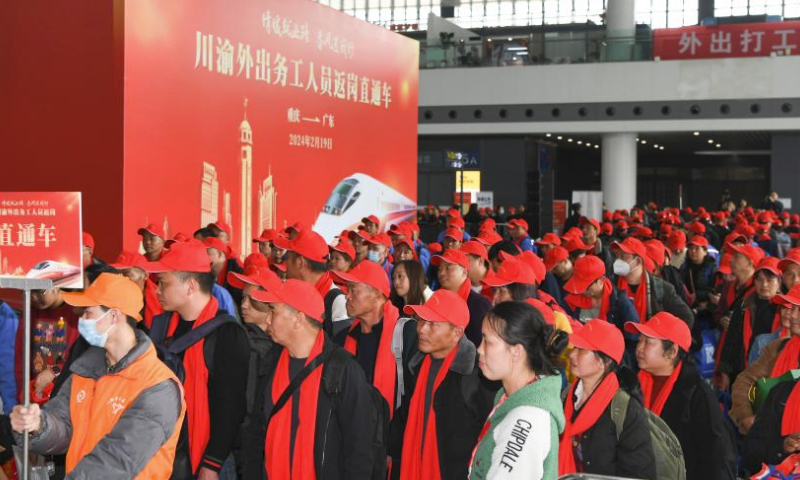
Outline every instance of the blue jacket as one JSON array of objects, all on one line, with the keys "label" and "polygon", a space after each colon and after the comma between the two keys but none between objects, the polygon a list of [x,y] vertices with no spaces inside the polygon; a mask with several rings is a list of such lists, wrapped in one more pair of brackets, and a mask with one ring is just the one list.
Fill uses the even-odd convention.
[{"label": "blue jacket", "polygon": [[9,305],[4,302],[0,301],[0,399],[2,399],[2,411],[8,414],[17,403],[17,390],[15,370],[15,344],[17,332],[19,325],[19,320],[17,315]]},{"label": "blue jacket", "polygon": [[214,283],[211,294],[217,299],[219,306],[219,310],[222,310],[238,319],[238,311],[231,295],[225,288],[215,283]]},{"label": "blue jacket", "polygon": [[[437,237],[437,242],[441,244],[443,242],[446,230],[442,230]],[[468,241],[472,238],[470,234],[468,232],[464,231],[463,232],[463,242],[467,242]]]},{"label": "blue jacket", "polygon": [[419,240],[415,242],[418,259],[423,268],[423,271],[427,271],[429,267],[431,258],[431,254],[426,245]]}]

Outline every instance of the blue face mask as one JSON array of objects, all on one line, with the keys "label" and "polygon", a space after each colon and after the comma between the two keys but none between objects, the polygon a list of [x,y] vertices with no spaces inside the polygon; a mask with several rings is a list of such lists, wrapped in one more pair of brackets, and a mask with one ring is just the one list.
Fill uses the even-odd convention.
[{"label": "blue face mask", "polygon": [[111,309],[96,319],[89,320],[91,319],[79,318],[78,328],[80,333],[89,344],[93,346],[103,348],[108,338],[108,334],[116,325],[112,325],[105,333],[100,333],[97,329],[97,322],[111,312]]},{"label": "blue face mask", "polygon": [[377,264],[381,264],[381,255],[380,253],[376,251],[371,250],[367,252],[367,259],[372,262]]}]

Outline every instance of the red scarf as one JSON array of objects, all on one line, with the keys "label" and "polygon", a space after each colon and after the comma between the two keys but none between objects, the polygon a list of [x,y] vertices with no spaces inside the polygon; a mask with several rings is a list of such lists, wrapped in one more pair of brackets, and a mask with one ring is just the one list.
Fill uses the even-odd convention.
[{"label": "red scarf", "polygon": [[224,287],[227,280],[228,263],[226,259],[226,261],[221,268],[220,272],[217,277],[216,282],[219,285]]},{"label": "red scarf", "polygon": [[571,387],[565,403],[565,416],[566,424],[560,440],[559,451],[559,476],[572,473],[578,473],[576,462],[574,457],[573,438],[581,434],[593,426],[609,405],[619,387],[618,379],[615,373],[610,373],[604,378],[582,407],[574,422],[572,420],[574,412],[574,393],[579,381],[574,382]]},{"label": "red scarf", "polygon": [[[376,358],[373,384],[387,401],[390,408],[390,419],[395,411],[395,393],[397,378],[397,363],[391,348],[393,333],[399,317],[399,311],[390,301],[384,303],[383,325]],[[345,341],[344,348],[355,356],[358,349],[358,344],[352,333],[361,324],[361,319],[356,319],[351,326]]]},{"label": "red scarf", "polygon": [[[299,388],[300,421],[296,434],[293,453],[289,451],[292,428],[292,401],[290,400],[271,419],[266,436],[265,449],[265,466],[268,478],[276,480],[316,480],[314,454],[315,430],[318,401],[323,368],[319,366],[302,382]],[[272,403],[274,404],[290,384],[289,371],[289,350],[283,349],[274,374],[271,392]],[[306,361],[306,365],[323,351],[325,337],[321,329]],[[293,455],[290,469],[290,455]]]},{"label": "red scarf", "polygon": [[787,400],[784,410],[782,419],[781,432],[781,436],[788,436],[800,431],[800,380],[795,385]]},{"label": "red scarf", "polygon": [[660,416],[666,402],[670,395],[682,369],[682,361],[676,367],[665,383],[655,400],[652,399],[653,379],[651,374],[643,370],[639,371],[638,376],[641,386],[643,394],[645,407],[649,409],[658,416]]},{"label": "red scarf", "polygon": [[770,377],[773,378],[781,375],[793,369],[799,368],[800,348],[800,337],[796,336],[792,336],[784,345],[782,350],[777,358],[772,370]]},{"label": "red scarf", "polygon": [[315,287],[322,297],[324,298],[331,289],[333,284],[333,280],[329,271],[326,271],[315,284]]},{"label": "red scarf", "polygon": [[163,313],[163,310],[157,296],[157,285],[148,278],[145,279],[144,298],[144,319],[145,325],[149,328],[151,327],[153,318],[156,315]]},{"label": "red scarf", "polygon": [[[754,323],[753,313],[755,306],[744,308],[743,321],[743,336],[744,358],[744,367],[748,365],[749,352],[753,339],[753,321]],[[772,329],[774,332],[776,323],[780,327],[781,318],[780,313],[780,308],[776,308],[776,312],[772,324]]]},{"label": "red scarf", "polygon": [[[427,423],[423,429],[423,425],[425,410],[425,396],[431,362],[430,356],[426,355],[422,363],[415,389],[409,408],[409,412],[403,442],[405,446],[401,464],[400,478],[419,480],[441,480],[436,423],[436,413],[431,400]],[[435,399],[435,394],[446,375],[457,353],[458,347],[454,347],[446,357],[435,379],[431,397]],[[425,444],[422,445],[423,431],[425,432]]]},{"label": "red scarf", "polygon": [[468,277],[461,285],[456,293],[465,301],[467,301],[470,293],[471,291],[471,283]]},{"label": "red scarf", "polygon": [[[208,381],[209,373],[207,369],[203,350],[204,340],[201,340],[185,351],[183,363],[185,372],[184,390],[187,409],[186,416],[188,423],[190,458],[193,472],[197,471],[206,448],[210,435],[210,423],[208,393]],[[196,328],[215,317],[218,311],[218,301],[212,296],[194,323],[192,329]],[[178,324],[180,318],[177,312],[170,317],[169,336],[173,334]]]},{"label": "red scarf", "polygon": [[[603,292],[598,315],[598,319],[608,320],[607,316],[609,309],[610,297],[613,290],[613,287],[609,279],[605,278]],[[573,310],[586,309],[592,309],[592,299],[582,294],[568,294],[564,299]]]},{"label": "red scarf", "polygon": [[635,308],[639,316],[641,322],[645,322],[648,318],[647,313],[647,292],[648,282],[647,275],[643,273],[642,280],[634,295],[627,281],[624,277],[618,277],[617,287],[620,292],[624,292],[633,302]]}]

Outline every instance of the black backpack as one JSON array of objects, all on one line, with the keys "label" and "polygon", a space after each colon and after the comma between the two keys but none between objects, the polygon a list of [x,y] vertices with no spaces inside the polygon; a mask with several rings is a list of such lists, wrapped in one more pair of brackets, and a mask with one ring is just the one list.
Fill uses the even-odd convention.
[{"label": "black backpack", "polygon": [[[326,394],[330,397],[333,411],[349,407],[339,403],[338,398],[345,388],[344,371],[348,361],[352,361],[352,355],[342,348],[337,346],[321,354],[310,362],[304,369],[293,378],[290,384],[277,400],[266,420],[266,430],[272,417],[285,405],[295,390],[299,387],[303,380],[319,366],[323,365],[322,381]],[[369,415],[370,422],[374,427],[371,438],[364,441],[371,441],[373,456],[371,480],[385,480],[387,476],[387,451],[390,413],[388,404],[376,387],[369,383],[369,389],[372,407],[363,415]]]},{"label": "black backpack", "polygon": [[341,331],[350,327],[355,319],[352,318],[343,319],[333,322],[332,313],[333,304],[340,295],[346,295],[343,291],[337,288],[335,288],[328,291],[324,297],[323,329],[330,338],[334,338]]},{"label": "black backpack", "polygon": [[[225,323],[232,323],[241,326],[236,318],[227,314],[221,314],[191,330],[173,341],[168,341],[167,334],[172,312],[154,316],[149,335],[156,349],[158,357],[178,378],[182,384],[185,380],[185,373],[182,358],[182,354],[189,348],[210,335]],[[203,346],[207,369],[212,371],[214,354],[215,338],[213,335]]]}]

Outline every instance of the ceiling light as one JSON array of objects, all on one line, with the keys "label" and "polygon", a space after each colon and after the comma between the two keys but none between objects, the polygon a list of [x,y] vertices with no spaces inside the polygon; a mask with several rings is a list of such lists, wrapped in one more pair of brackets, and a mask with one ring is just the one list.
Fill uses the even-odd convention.
[{"label": "ceiling light", "polygon": [[645,144],[648,142],[645,140],[641,140],[641,144]]},{"label": "ceiling light", "polygon": [[557,138],[558,140],[562,140],[564,138],[562,136],[558,136]]},{"label": "ceiling light", "polygon": [[653,148],[657,148],[655,149],[659,148],[659,145],[657,144],[652,145],[655,147]]},{"label": "ceiling light", "polygon": [[660,150],[664,150],[665,148],[666,147],[662,146],[661,145]]},{"label": "ceiling light", "polygon": [[573,140],[574,139],[570,138],[569,137],[568,142],[573,142]]},{"label": "ceiling light", "polygon": [[576,142],[578,143],[576,144],[581,145],[583,142],[579,140],[579,141]]},{"label": "ceiling light", "polygon": [[714,144],[714,140],[713,139],[709,139],[708,142],[710,144]]},{"label": "ceiling light", "polygon": [[586,145],[587,147],[591,147],[592,146],[591,143],[587,142]]},{"label": "ceiling light", "polygon": [[490,42],[493,40],[490,38],[486,40],[488,41],[486,42]]},{"label": "ceiling light", "polygon": [[716,144],[716,148],[721,148],[721,144]]},{"label": "ceiling light", "polygon": [[697,131],[692,134],[695,136],[699,136],[700,134],[700,132],[697,132]]},{"label": "ceiling light", "polygon": [[508,37],[508,40],[509,42],[514,40],[513,39],[512,37]]},{"label": "ceiling light", "polygon": [[547,132],[546,137],[550,138],[552,136],[549,132],[548,134]]},{"label": "ceiling light", "polygon": [[595,145],[594,148],[598,149],[599,147],[599,145]]}]

